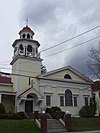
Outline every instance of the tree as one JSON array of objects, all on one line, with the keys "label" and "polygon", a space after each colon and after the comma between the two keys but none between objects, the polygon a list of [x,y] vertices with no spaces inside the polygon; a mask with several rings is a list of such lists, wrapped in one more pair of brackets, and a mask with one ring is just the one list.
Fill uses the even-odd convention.
[{"label": "tree", "polygon": [[46,68],[42,63],[41,68],[41,73],[43,74],[47,72]]},{"label": "tree", "polygon": [[96,114],[97,106],[95,98],[95,93],[92,93],[92,98],[90,98],[90,106],[92,107],[94,115]]},{"label": "tree", "polygon": [[0,114],[4,114],[5,112],[5,108],[3,104],[1,102],[0,105]]},{"label": "tree", "polygon": [[90,51],[89,57],[88,66],[94,77],[99,78],[100,80],[100,42],[98,48],[99,49],[94,48],[93,47]]}]

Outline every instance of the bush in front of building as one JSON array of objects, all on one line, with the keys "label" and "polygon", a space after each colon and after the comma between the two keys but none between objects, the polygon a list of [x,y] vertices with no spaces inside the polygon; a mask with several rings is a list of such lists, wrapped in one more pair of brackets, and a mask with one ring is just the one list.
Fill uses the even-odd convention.
[{"label": "bush in front of building", "polygon": [[5,112],[5,108],[3,104],[1,102],[0,105],[0,114],[4,114]]},{"label": "bush in front of building", "polygon": [[90,106],[84,106],[80,109],[79,114],[81,117],[93,117],[94,115],[94,111],[92,107]]},{"label": "bush in front of building", "polygon": [[16,113],[20,118],[21,119],[27,119],[28,118],[25,113],[26,112],[21,112],[23,111]]},{"label": "bush in front of building", "polygon": [[66,113],[62,111],[59,107],[55,106],[54,107],[48,108],[46,108],[46,113],[49,113],[52,117],[54,119],[60,119],[61,118],[62,120],[65,114]]},{"label": "bush in front of building", "polygon": [[27,119],[27,117],[24,112],[17,112],[19,113],[7,114],[0,114],[0,119],[15,119],[16,120]]},{"label": "bush in front of building", "polygon": [[92,97],[90,99],[90,105],[93,109],[94,113],[94,116],[96,114],[97,106],[95,98],[95,94],[93,93],[92,92]]}]

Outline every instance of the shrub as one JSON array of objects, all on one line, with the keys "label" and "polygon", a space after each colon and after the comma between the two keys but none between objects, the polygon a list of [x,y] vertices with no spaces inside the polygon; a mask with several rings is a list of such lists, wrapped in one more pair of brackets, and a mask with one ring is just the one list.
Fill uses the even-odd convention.
[{"label": "shrub", "polygon": [[0,114],[4,114],[5,112],[5,108],[3,104],[1,102],[0,105]]},{"label": "shrub", "polygon": [[94,116],[96,114],[97,106],[95,98],[95,94],[93,92],[92,94],[92,98],[90,98],[90,105],[93,109],[94,113]]},{"label": "shrub", "polygon": [[62,110],[58,107],[57,106],[50,108],[46,108],[46,113],[49,113],[52,117],[54,119],[58,119],[62,118],[62,120],[65,114],[65,112],[61,111]]},{"label": "shrub", "polygon": [[16,119],[17,120],[22,119],[26,119],[27,118],[24,112],[17,112],[19,113],[7,114],[0,114],[0,119]]},{"label": "shrub", "polygon": [[16,115],[17,115],[22,119],[26,119],[27,117],[25,113],[21,111],[21,112],[16,113]]},{"label": "shrub", "polygon": [[84,106],[80,109],[79,114],[81,117],[90,117],[94,116],[94,111],[92,107],[90,106]]}]

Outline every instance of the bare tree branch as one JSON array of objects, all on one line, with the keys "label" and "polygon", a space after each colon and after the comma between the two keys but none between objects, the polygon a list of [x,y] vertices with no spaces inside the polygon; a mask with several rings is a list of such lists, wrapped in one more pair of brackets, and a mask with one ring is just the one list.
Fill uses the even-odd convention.
[{"label": "bare tree branch", "polygon": [[100,42],[99,44],[99,48],[97,49],[92,48],[90,51],[88,65],[88,67],[91,72],[95,77],[100,78]]}]

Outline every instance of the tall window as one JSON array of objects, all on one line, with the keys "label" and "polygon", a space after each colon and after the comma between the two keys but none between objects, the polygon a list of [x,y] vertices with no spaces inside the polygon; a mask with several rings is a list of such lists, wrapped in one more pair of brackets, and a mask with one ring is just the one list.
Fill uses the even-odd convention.
[{"label": "tall window", "polygon": [[28,52],[32,52],[32,46],[30,45],[28,45],[27,50]]},{"label": "tall window", "polygon": [[22,44],[20,44],[19,49],[20,54],[23,54],[23,51],[24,49]]},{"label": "tall window", "polygon": [[77,106],[77,97],[73,97],[73,106]]},{"label": "tall window", "polygon": [[46,95],[46,104],[47,106],[51,106],[51,96],[50,95]]},{"label": "tall window", "polygon": [[27,38],[30,39],[30,34],[27,34]]},{"label": "tall window", "polygon": [[25,34],[23,34],[23,38],[25,38]]},{"label": "tall window", "polygon": [[23,50],[23,46],[24,45],[20,44],[19,49],[22,50]]},{"label": "tall window", "polygon": [[60,106],[64,106],[64,96],[60,96]]},{"label": "tall window", "polygon": [[72,92],[70,90],[66,90],[65,93],[65,106],[72,106]]},{"label": "tall window", "polygon": [[99,93],[99,99],[100,97],[100,91]]},{"label": "tall window", "polygon": [[86,97],[84,98],[85,102],[85,106],[89,105],[88,104],[88,97]]}]

